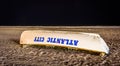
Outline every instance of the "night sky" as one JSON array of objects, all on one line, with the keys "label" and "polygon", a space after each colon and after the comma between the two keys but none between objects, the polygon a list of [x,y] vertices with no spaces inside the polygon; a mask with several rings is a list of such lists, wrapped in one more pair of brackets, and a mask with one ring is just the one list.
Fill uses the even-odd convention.
[{"label": "night sky", "polygon": [[31,1],[31,0],[28,1],[24,0],[25,1],[19,0],[10,0],[6,1],[2,1],[1,4],[1,11],[0,15],[1,19],[0,21],[0,25],[25,25],[23,26],[29,25],[33,25],[37,26],[42,25],[120,25],[116,22],[112,22],[112,23],[109,22],[114,20],[111,18],[116,18],[116,15],[115,17],[110,14],[109,15],[109,11],[108,6],[109,8],[108,1],[106,0],[103,1],[99,0],[77,0],[79,1],[73,0],[66,1],[58,0],[60,1],[56,0],[52,1],[51,0],[47,1],[43,0],[42,1],[40,0],[36,1],[36,0]]}]

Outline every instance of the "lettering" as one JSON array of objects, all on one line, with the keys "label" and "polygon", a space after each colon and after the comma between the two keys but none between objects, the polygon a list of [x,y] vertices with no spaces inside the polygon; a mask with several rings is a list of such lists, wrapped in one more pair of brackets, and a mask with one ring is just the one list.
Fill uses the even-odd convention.
[{"label": "lettering", "polygon": [[66,39],[66,45],[69,45],[69,39]]},{"label": "lettering", "polygon": [[34,42],[44,42],[44,37],[35,37],[34,40]]},{"label": "lettering", "polygon": [[69,40],[69,45],[73,45],[73,40]]},{"label": "lettering", "polygon": [[61,39],[61,44],[64,44],[65,40],[66,39]]},{"label": "lettering", "polygon": [[56,42],[60,44],[60,41],[62,40],[58,39],[57,40]]},{"label": "lettering", "polygon": [[79,41],[78,40],[74,40],[74,44],[76,47]]},{"label": "lettering", "polygon": [[74,40],[61,38],[55,38],[51,37],[45,38],[48,40],[44,41],[44,37],[35,37],[34,40],[34,42],[46,42],[56,44],[62,44],[66,45],[77,46],[79,41],[78,40]]},{"label": "lettering", "polygon": [[58,38],[48,37],[47,40],[47,42],[52,43],[62,44],[71,45],[77,46],[79,41],[77,40],[72,40],[68,39]]},{"label": "lettering", "polygon": [[52,40],[53,38],[48,37],[47,42],[52,42]]}]

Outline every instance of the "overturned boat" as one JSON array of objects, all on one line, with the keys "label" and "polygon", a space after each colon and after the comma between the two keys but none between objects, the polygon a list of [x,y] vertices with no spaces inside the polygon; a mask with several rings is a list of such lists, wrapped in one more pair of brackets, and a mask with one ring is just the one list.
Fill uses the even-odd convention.
[{"label": "overturned boat", "polygon": [[60,46],[64,47],[73,48],[87,50],[96,52],[100,52],[102,55],[107,54],[109,53],[109,49],[107,45],[103,39],[101,38],[99,34],[93,33],[78,32],[62,31],[58,31],[42,30],[26,30],[28,31],[23,31],[20,38],[20,44],[23,45],[39,45],[54,46]]}]

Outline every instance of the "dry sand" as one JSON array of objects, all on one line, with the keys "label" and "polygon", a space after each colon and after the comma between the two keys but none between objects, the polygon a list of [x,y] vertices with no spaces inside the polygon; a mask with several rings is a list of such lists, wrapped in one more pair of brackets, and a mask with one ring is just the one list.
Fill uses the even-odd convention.
[{"label": "dry sand", "polygon": [[[29,27],[23,26],[0,26],[0,66],[120,66],[120,31],[120,26],[107,26],[109,27],[103,26],[96,27],[92,26],[93,27],[86,26],[88,27],[84,26],[80,27],[80,26],[75,27],[75,26],[70,27],[70,26],[61,26],[56,27],[50,26],[51,27],[39,26],[27,26]],[[110,54],[103,57],[100,57],[98,54],[85,51],[81,50],[78,51],[70,49],[58,47],[52,48],[53,47],[37,46],[31,46],[24,48],[21,47],[19,43],[19,39],[21,34],[23,30],[60,30],[69,31],[86,32],[99,33],[103,38],[109,47],[110,49]]]}]

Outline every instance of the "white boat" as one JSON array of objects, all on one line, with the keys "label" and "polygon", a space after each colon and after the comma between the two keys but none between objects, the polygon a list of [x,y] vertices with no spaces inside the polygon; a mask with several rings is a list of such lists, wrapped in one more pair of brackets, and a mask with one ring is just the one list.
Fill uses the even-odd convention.
[{"label": "white boat", "polygon": [[42,30],[26,30],[28,31],[24,31],[21,35],[20,40],[20,44],[25,45],[39,45],[54,46],[58,46],[67,47],[86,50],[92,51],[99,52],[101,52],[102,54],[106,53],[104,54],[109,54],[109,49],[107,45],[103,39],[101,38],[99,34],[94,33],[78,32],[62,31],[58,31]]}]

